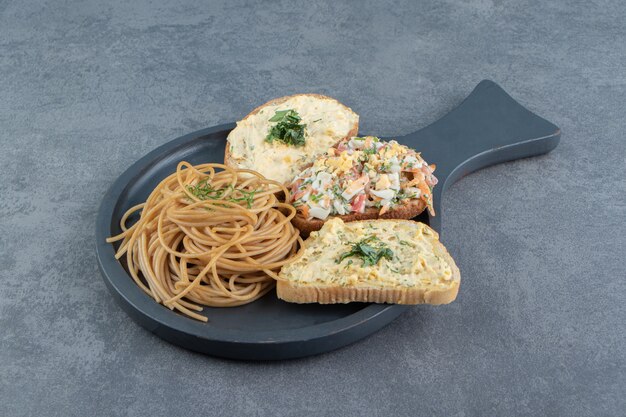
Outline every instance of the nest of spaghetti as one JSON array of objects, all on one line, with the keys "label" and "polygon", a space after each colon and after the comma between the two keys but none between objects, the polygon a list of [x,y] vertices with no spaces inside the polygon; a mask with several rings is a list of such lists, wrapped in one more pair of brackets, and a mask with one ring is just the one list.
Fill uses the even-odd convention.
[{"label": "nest of spaghetti", "polygon": [[[198,320],[207,321],[207,317],[199,313],[203,306],[230,307],[246,304],[258,299],[273,289],[280,267],[295,259],[302,240],[290,221],[296,214],[294,207],[278,199],[279,195],[289,196],[289,192],[282,184],[265,178],[257,172],[229,167],[221,164],[205,164],[194,166],[186,162],[180,162],[175,173],[166,178],[152,192],[146,202],[129,209],[121,219],[121,233],[108,239],[109,243],[120,242],[116,254],[117,260],[125,256],[128,270],[137,285],[157,302]],[[126,223],[138,213],[140,218],[131,226]]]}]

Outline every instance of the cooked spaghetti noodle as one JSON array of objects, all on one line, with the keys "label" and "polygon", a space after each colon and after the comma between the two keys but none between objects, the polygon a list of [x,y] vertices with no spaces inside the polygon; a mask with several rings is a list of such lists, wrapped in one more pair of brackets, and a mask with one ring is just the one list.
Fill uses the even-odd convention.
[{"label": "cooked spaghetti noodle", "polygon": [[[284,264],[293,260],[302,241],[291,222],[297,211],[292,206],[278,200],[277,193],[281,191],[288,197],[288,191],[281,183],[266,179],[254,171],[235,169],[219,164],[206,164],[194,166],[186,162],[180,162],[175,173],[163,180],[152,192],[145,203],[132,207],[121,218],[122,233],[106,240],[110,243],[121,241],[115,256],[117,260],[125,255],[129,273],[139,287],[157,302],[198,320],[207,321],[206,316],[197,313],[205,306],[230,307],[249,303],[263,296],[273,288],[277,273]],[[135,212],[140,212],[140,219],[130,227],[125,224]]]}]

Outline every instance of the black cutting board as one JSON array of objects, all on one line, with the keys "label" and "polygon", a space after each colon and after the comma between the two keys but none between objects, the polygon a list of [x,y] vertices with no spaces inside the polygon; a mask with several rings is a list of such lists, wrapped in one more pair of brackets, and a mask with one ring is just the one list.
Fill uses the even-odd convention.
[{"label": "black cutting board", "polygon": [[[214,162],[222,163],[227,134],[236,126],[232,123],[196,131],[171,141],[151,152],[133,165],[117,179],[104,197],[99,210],[96,225],[96,250],[100,269],[106,285],[123,309],[140,325],[171,343],[202,353],[235,359],[264,360],[295,358],[326,352],[354,342],[376,331],[390,322],[407,309],[416,307],[354,303],[343,305],[297,305],[278,300],[273,292],[248,305],[230,308],[205,308],[204,313],[209,319],[208,324],[193,320],[158,304],[135,285],[122,264],[114,259],[115,246],[106,243],[105,238],[120,233],[119,220],[128,208],[145,200],[153,188],[165,177],[175,171],[178,161],[185,160],[195,164]],[[433,217],[423,214],[415,219],[427,223],[437,231],[441,229],[441,197],[446,188],[468,173],[490,165],[549,152],[559,144],[560,128],[522,107],[494,82],[485,80],[457,107],[438,121],[416,132],[396,138],[399,142],[419,151],[428,163],[435,163],[439,185],[435,186],[434,201],[437,216]]]}]

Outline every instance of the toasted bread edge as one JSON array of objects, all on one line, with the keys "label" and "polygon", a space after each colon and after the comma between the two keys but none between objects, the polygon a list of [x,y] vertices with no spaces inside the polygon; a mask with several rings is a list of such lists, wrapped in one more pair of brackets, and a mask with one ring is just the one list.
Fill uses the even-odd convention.
[{"label": "toasted bread edge", "polygon": [[329,219],[337,216],[345,222],[349,222],[362,220],[385,219],[400,219],[409,220],[421,214],[426,208],[426,203],[422,200],[413,199],[408,203],[388,211],[381,216],[378,215],[380,209],[374,208],[367,208],[364,213],[352,213],[345,215],[332,216],[325,220],[317,219],[313,219],[309,220],[304,217],[298,212],[291,222],[298,228],[303,236],[308,236],[311,232],[320,230],[325,222]]}]

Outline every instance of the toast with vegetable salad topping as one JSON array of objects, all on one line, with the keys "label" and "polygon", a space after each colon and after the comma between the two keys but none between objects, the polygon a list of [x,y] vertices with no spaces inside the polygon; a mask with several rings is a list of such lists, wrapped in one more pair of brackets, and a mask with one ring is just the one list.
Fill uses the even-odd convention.
[{"label": "toast with vegetable salad topping", "polygon": [[385,142],[373,136],[345,138],[296,177],[290,185],[292,204],[299,210],[292,223],[305,235],[313,231],[319,230],[329,217],[339,217],[344,221],[351,221],[381,218],[388,219],[411,219],[427,209],[434,216],[432,189],[438,183],[433,173],[436,165],[428,165],[417,152],[394,141]]},{"label": "toast with vegetable salad topping", "polygon": [[274,99],[256,108],[242,120],[237,125],[228,135],[225,153],[225,164],[237,168],[257,171],[267,178],[282,183],[287,183],[317,158],[342,139],[357,135],[359,116],[349,108],[332,98],[317,94],[299,94]]}]

